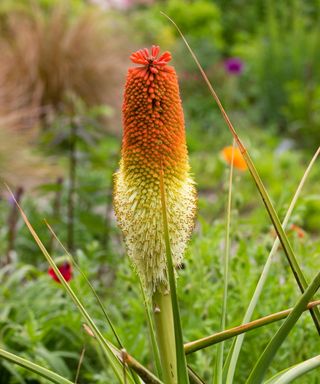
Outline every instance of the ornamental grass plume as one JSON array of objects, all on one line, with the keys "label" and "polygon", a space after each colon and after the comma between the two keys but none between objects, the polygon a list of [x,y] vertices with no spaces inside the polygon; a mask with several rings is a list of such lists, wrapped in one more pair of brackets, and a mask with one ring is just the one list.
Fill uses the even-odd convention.
[{"label": "ornamental grass plume", "polygon": [[170,239],[173,261],[176,266],[181,263],[187,242],[193,228],[196,208],[196,193],[194,183],[191,177],[186,143],[183,112],[175,69],[167,64],[171,59],[170,53],[166,52],[159,56],[159,46],[152,46],[151,53],[146,48],[133,53],[130,58],[139,67],[129,68],[124,94],[123,111],[123,127],[122,156],[119,169],[115,176],[114,204],[117,220],[123,232],[128,252],[147,292],[150,295],[159,290],[164,293],[168,288],[163,222],[160,191],[160,172],[163,172],[163,180],[166,193],[166,201]]}]

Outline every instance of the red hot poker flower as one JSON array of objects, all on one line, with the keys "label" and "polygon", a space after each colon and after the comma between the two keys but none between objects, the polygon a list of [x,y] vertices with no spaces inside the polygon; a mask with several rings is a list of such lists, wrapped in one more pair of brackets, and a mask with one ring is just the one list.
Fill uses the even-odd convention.
[{"label": "red hot poker flower", "polygon": [[[68,282],[71,280],[72,276],[72,265],[68,262],[67,261],[65,262],[59,266],[58,267],[59,270],[63,276],[66,281]],[[56,282],[61,283],[58,276],[56,274],[52,267],[49,267],[48,272],[48,273]]]},{"label": "red hot poker flower", "polygon": [[193,181],[190,176],[190,170],[185,136],[184,119],[177,78],[174,68],[168,65],[171,55],[168,51],[159,56],[160,50],[158,46],[152,46],[151,52],[145,48],[131,54],[131,60],[140,66],[129,69],[125,89],[123,107],[123,127],[122,156],[119,170],[115,175],[114,203],[116,216],[124,235],[128,253],[147,291],[151,294],[162,285],[167,286],[166,261],[160,191],[160,172],[163,171],[167,201],[168,221],[173,258],[176,265],[181,263],[186,244],[193,228],[196,204],[196,194]]}]

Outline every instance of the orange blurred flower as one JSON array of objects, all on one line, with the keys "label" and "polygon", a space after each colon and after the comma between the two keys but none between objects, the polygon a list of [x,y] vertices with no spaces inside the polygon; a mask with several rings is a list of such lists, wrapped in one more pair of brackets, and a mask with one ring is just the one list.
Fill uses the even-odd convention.
[{"label": "orange blurred flower", "polygon": [[246,170],[247,166],[245,161],[238,147],[228,146],[226,148],[225,146],[221,152],[223,158],[226,162],[227,164],[231,165],[232,159],[232,153],[234,149],[233,160],[233,166],[238,169],[242,171]]}]

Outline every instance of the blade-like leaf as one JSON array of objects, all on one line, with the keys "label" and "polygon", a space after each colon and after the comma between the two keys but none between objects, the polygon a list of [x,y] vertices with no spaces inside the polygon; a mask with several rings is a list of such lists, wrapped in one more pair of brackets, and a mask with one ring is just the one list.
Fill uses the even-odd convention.
[{"label": "blade-like leaf", "polygon": [[89,280],[86,275],[81,269],[79,265],[77,263],[74,258],[62,243],[48,222],[45,219],[45,222],[48,228],[52,235],[56,240],[66,254],[70,259],[72,263],[77,269],[85,280],[96,299],[114,335],[117,341],[119,349],[120,348],[124,348],[123,343],[122,343],[120,338],[103,304],[96,291]]},{"label": "blade-like leaf", "polygon": [[[80,267],[77,263],[74,258],[70,253],[65,247],[60,240],[49,223],[45,220],[45,222],[48,228],[52,235],[64,251],[68,256],[72,262],[73,264],[83,277],[85,280],[96,299],[111,329],[117,341],[119,349],[123,349],[124,348],[123,344],[105,308],[101,300],[96,291],[84,272],[82,271]],[[139,384],[139,380],[136,376],[136,375],[132,370],[131,372],[132,378],[136,384]]]},{"label": "blade-like leaf", "polygon": [[[112,343],[105,339],[84,307],[80,300],[66,281],[52,258],[41,241],[28,219],[22,208],[17,202],[9,187],[6,184],[6,186],[17,206],[25,223],[40,249],[58,277],[60,282],[75,304],[80,312],[87,322],[92,333],[99,343],[120,383],[124,383],[123,374],[123,364],[127,365],[135,371],[143,380],[147,384],[162,384],[162,382],[124,350],[119,351]],[[133,379],[130,375],[127,379],[133,384]]]},{"label": "blade-like leaf", "polygon": [[7,186],[8,190],[15,202],[21,214],[23,219],[34,239],[50,265],[53,269],[56,275],[59,279],[62,285],[73,301],[77,307],[80,312],[87,322],[95,337],[101,346],[112,367],[114,372],[118,379],[120,383],[123,383],[122,364],[117,357],[114,352],[115,348],[112,344],[105,339],[84,307],[82,303],[70,286],[64,278],[59,269],[38,236],[21,207],[17,202],[14,197],[9,187]]},{"label": "blade-like leaf", "polygon": [[[244,324],[250,321],[253,313],[261,294],[269,272],[273,258],[273,257],[277,250],[280,242],[278,237],[277,237],[270,252],[258,282],[251,300],[247,309],[244,317],[242,323]],[[224,370],[226,374],[226,384],[232,384],[233,382],[234,374],[236,366],[245,334],[242,334],[235,339],[229,352],[227,360],[231,360],[225,365]],[[287,212],[283,221],[282,226],[285,229],[287,225],[298,198],[309,174],[320,152],[320,147],[319,147],[310,162],[300,182],[292,200],[290,204]]]},{"label": "blade-like leaf", "polygon": [[288,384],[308,372],[319,367],[320,367],[320,355],[318,355],[294,366],[285,370],[285,371],[279,373],[274,376],[270,379],[265,382],[265,384]]},{"label": "blade-like leaf", "polygon": [[[213,88],[200,63],[181,31],[174,21],[169,16],[162,12],[161,12],[175,27],[181,36],[189,51],[198,67],[200,72],[220,110],[223,117],[227,124],[229,129],[235,140],[245,160],[250,173],[261,196],[263,202],[279,238],[294,276],[302,293],[304,292],[308,285],[303,273],[297,261],[288,238],[283,229],[280,221],[265,187],[246,148],[240,139],[229,118],[218,96]],[[316,328],[320,335],[320,312],[317,307],[309,311],[310,312]]]},{"label": "blade-like leaf", "polygon": [[39,365],[32,362],[7,351],[0,349],[0,357],[1,357],[15,364],[17,364],[47,379],[51,382],[57,384],[73,384],[71,381],[61,376],[56,373],[49,370]]},{"label": "blade-like leaf", "polygon": [[273,337],[260,357],[258,361],[252,371],[246,383],[247,384],[260,384],[263,380],[267,370],[279,348],[305,309],[309,300],[316,292],[319,288],[320,284],[320,271],[312,281],[304,293],[300,298],[294,307],[292,311],[283,324],[276,333]]}]

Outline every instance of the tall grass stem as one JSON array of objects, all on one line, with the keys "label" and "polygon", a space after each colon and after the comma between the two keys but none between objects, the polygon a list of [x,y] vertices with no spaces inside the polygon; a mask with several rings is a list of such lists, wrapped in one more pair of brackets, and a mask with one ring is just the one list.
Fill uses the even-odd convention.
[{"label": "tall grass stem", "polygon": [[[281,311],[280,311],[244,324],[228,329],[203,338],[189,342],[184,344],[185,352],[186,354],[190,354],[200,350],[211,346],[239,335],[263,326],[279,321],[289,316],[293,308]],[[309,302],[305,309],[306,310],[313,308],[320,305],[320,300]]]},{"label": "tall grass stem", "polygon": [[[278,216],[274,208],[270,198],[245,146],[240,139],[229,118],[218,96],[214,90],[199,61],[179,28],[171,18],[162,12],[160,12],[172,22],[181,36],[200,71],[212,95],[220,110],[222,115],[228,126],[246,162],[248,168],[253,178],[261,197],[267,211],[279,238],[293,273],[301,292],[304,292],[308,285],[303,273],[298,263],[289,241],[282,227]],[[318,308],[315,308],[310,310],[311,315],[314,323],[319,335],[320,335],[320,312]]]},{"label": "tall grass stem", "polygon": [[[273,245],[263,269],[251,300],[245,314],[243,319],[242,324],[248,323],[251,319],[255,308],[262,292],[265,283],[273,260],[273,257],[277,250],[279,246],[280,242],[278,236]],[[297,200],[301,193],[302,189],[311,170],[320,152],[320,146],[315,153],[303,175],[290,204],[284,219],[281,226],[285,229],[287,225],[297,201]],[[227,369],[226,383],[231,384],[233,383],[234,374],[236,366],[245,334],[242,334],[236,338],[233,345],[231,349],[230,348],[231,356],[229,366],[226,367]]]},{"label": "tall grass stem", "polygon": [[[229,270],[230,248],[230,230],[231,216],[232,194],[232,186],[234,163],[235,140],[233,140],[231,163],[229,174],[228,190],[228,194],[226,214],[225,246],[225,249],[223,263],[223,296],[222,311],[220,327],[221,331],[225,330],[226,326],[227,306],[228,287],[229,281]],[[222,382],[223,361],[224,347],[224,341],[218,344],[217,353],[216,364],[216,368],[214,374],[214,384],[221,384]]]},{"label": "tall grass stem", "polygon": [[263,382],[266,373],[278,350],[288,335],[291,330],[294,326],[307,306],[308,302],[317,291],[320,286],[320,272],[318,272],[310,284],[302,295],[299,299],[291,312],[285,321],[278,330],[269,343],[260,357],[250,374],[246,384],[259,384]]}]

